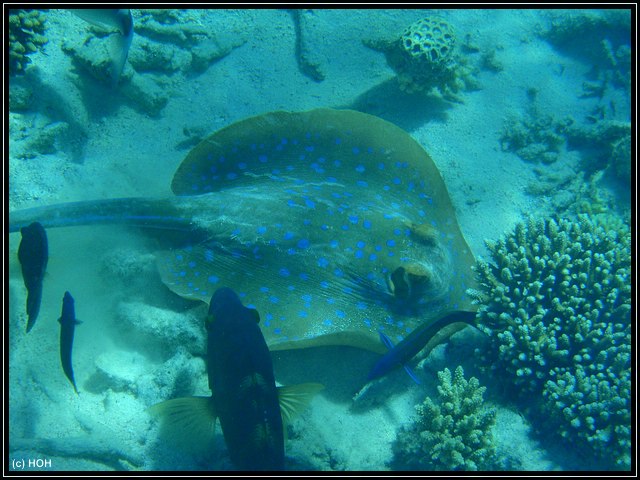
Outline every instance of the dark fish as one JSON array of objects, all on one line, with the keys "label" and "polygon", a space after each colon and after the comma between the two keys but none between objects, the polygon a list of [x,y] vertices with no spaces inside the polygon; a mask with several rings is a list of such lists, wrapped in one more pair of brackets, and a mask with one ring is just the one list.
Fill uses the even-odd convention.
[{"label": "dark fish", "polygon": [[[201,423],[211,425],[218,417],[232,462],[239,470],[266,470],[275,471],[284,469],[284,423],[293,413],[305,407],[315,393],[323,388],[320,384],[306,384],[290,387],[276,387],[270,353],[259,326],[259,315],[256,310],[243,306],[236,293],[228,288],[219,288],[212,297],[206,323],[208,337],[207,362],[209,386],[213,393],[211,398],[195,397],[170,400],[153,406],[151,412],[171,421],[183,424],[185,429]],[[213,428],[205,428],[204,431],[212,432]]]},{"label": "dark fish", "polygon": [[190,299],[206,302],[220,285],[233,285],[247,306],[255,307],[262,315],[261,328],[270,349],[304,348],[323,345],[345,345],[386,353],[379,339],[379,329],[397,343],[422,324],[430,324],[452,311],[476,309],[465,290],[476,287],[472,268],[474,258],[460,230],[451,200],[436,165],[418,142],[400,128],[375,116],[348,110],[317,109],[305,112],[272,112],[242,120],[213,133],[192,150],[177,169],[172,182],[173,197],[158,199],[130,198],[73,203],[11,213],[10,231],[36,219],[48,227],[100,223],[125,223],[150,228],[175,230],[186,239],[186,245],[156,254],[161,279],[173,292]]},{"label": "dark fish", "polygon": [[18,250],[18,258],[21,265],[23,279],[27,292],[26,310],[28,317],[26,331],[29,332],[34,326],[39,313],[42,295],[43,280],[47,265],[48,259],[48,242],[46,232],[42,225],[38,221],[20,229],[22,237]]},{"label": "dark fish", "polygon": [[58,320],[61,326],[60,333],[60,353],[61,363],[65,374],[72,384],[76,393],[78,393],[73,371],[72,362],[72,351],[75,327],[79,322],[75,317],[74,299],[68,291],[64,293],[61,316]]},{"label": "dark fish", "polygon": [[462,322],[475,326],[475,319],[476,313],[469,311],[456,311],[442,317],[432,323],[426,323],[418,327],[405,338],[394,346],[390,339],[380,330],[381,341],[389,350],[386,354],[381,357],[369,373],[367,380],[368,382],[384,375],[394,368],[401,365],[403,366],[409,375],[416,383],[421,384],[411,369],[405,364],[426,346],[433,348],[437,343],[428,344],[440,332],[445,328],[455,323]]},{"label": "dark fish", "polygon": [[112,44],[111,54],[112,66],[111,70],[112,82],[115,87],[122,72],[128,56],[128,52],[133,38],[133,19],[129,9],[69,9],[79,17],[88,22],[103,28],[112,29],[117,29],[119,32]]}]

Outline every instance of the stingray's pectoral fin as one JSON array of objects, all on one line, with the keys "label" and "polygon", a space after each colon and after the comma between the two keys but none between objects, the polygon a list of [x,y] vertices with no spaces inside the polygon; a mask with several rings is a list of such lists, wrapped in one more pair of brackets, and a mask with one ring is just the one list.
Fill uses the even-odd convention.
[{"label": "stingray's pectoral fin", "polygon": [[160,436],[183,449],[190,452],[203,453],[211,447],[215,432],[216,414],[212,397],[183,397],[165,401],[154,405],[147,409],[148,413],[159,419],[161,423]]}]

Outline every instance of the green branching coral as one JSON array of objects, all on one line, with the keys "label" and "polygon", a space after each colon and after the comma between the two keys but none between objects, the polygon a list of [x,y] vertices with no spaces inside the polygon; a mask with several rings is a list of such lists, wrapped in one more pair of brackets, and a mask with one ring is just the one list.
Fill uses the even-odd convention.
[{"label": "green branching coral", "polygon": [[43,34],[46,28],[45,24],[46,18],[45,14],[41,11],[37,10],[11,10],[9,17],[9,66],[10,74],[15,75],[23,72],[30,61],[29,55],[41,49],[49,41]]},{"label": "green branching coral", "polygon": [[510,376],[509,382],[523,398],[531,399],[533,411],[544,415],[546,426],[588,449],[611,469],[628,465],[630,452],[631,268],[631,237],[629,227],[609,223],[606,230],[587,215],[579,215],[577,220],[532,220],[517,225],[514,233],[495,243],[488,244],[493,263],[477,262],[476,271],[482,292],[471,292],[481,306],[478,315],[479,325],[490,337],[490,348],[484,360],[494,369]]},{"label": "green branching coral", "polygon": [[473,377],[467,381],[462,367],[458,365],[453,376],[447,368],[438,373],[440,384],[438,388],[438,403],[427,397],[423,403],[416,406],[418,417],[415,423],[401,430],[394,445],[395,460],[403,469],[456,470],[467,470],[471,471],[492,469],[495,463],[495,450],[491,429],[495,423],[495,411],[484,406],[483,397],[486,387],[480,386],[478,380]]},{"label": "green branching coral", "polygon": [[466,60],[456,49],[456,37],[453,28],[446,20],[436,17],[427,17],[416,22],[407,27],[399,38],[391,40],[365,41],[366,46],[384,52],[388,63],[396,71],[400,89],[408,93],[437,91],[447,100],[461,103],[462,99],[457,94],[462,90],[473,90],[479,88],[476,79],[477,69],[470,66]]}]

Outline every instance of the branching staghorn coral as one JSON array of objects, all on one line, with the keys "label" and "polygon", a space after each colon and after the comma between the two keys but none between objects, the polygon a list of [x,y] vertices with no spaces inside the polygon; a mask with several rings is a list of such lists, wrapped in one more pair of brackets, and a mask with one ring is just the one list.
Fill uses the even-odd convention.
[{"label": "branching staghorn coral", "polygon": [[579,215],[577,220],[532,220],[517,225],[514,233],[495,243],[488,244],[493,263],[478,262],[476,269],[481,291],[472,293],[480,305],[478,317],[480,327],[491,337],[489,351],[484,352],[485,360],[497,374],[506,375],[518,394],[532,401],[533,413],[544,417],[546,426],[587,449],[609,468],[628,468],[630,457],[631,267],[631,237],[629,227],[621,223],[609,222],[604,228],[587,215]]},{"label": "branching staghorn coral", "polygon": [[433,470],[467,470],[471,471],[492,469],[495,463],[495,448],[491,429],[495,423],[495,411],[484,407],[483,397],[486,387],[480,386],[478,380],[473,377],[467,381],[462,367],[458,366],[453,374],[446,368],[438,374],[439,382],[437,403],[427,397],[423,403],[416,406],[418,417],[414,423],[400,431],[394,446],[396,460],[402,469]]}]

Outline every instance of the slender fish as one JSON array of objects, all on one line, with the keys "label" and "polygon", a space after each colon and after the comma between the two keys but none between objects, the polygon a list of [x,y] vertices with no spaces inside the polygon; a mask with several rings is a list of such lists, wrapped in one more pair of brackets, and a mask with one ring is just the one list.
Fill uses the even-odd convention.
[{"label": "slender fish", "polygon": [[61,325],[60,336],[60,356],[63,369],[65,374],[72,384],[76,393],[78,393],[73,371],[72,362],[72,353],[75,325],[81,323],[75,317],[74,299],[68,291],[63,296],[62,314],[58,321]]},{"label": "slender fish", "polygon": [[39,222],[35,222],[21,229],[22,238],[18,250],[18,258],[21,265],[23,279],[27,292],[26,310],[28,317],[26,331],[29,332],[34,326],[39,313],[42,295],[43,280],[47,265],[48,259],[48,242],[46,232],[43,226]]}]

